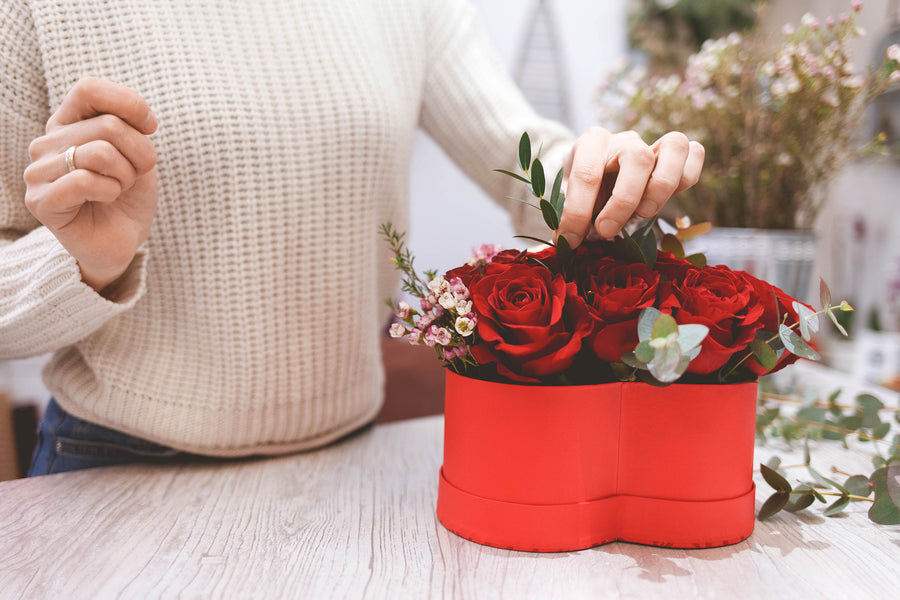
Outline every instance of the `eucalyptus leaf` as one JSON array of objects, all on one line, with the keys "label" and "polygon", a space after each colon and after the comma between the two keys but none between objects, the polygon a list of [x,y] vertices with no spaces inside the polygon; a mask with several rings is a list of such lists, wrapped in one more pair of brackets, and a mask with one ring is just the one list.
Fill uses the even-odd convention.
[{"label": "eucalyptus leaf", "polygon": [[759,338],[754,338],[750,343],[750,349],[754,358],[758,364],[768,371],[772,369],[777,365],[778,359],[776,354],[769,344]]},{"label": "eucalyptus leaf", "polygon": [[677,258],[684,258],[685,254],[683,246],[679,240],[675,235],[669,233],[665,233],[660,241],[660,250],[672,253]]},{"label": "eucalyptus leaf", "polygon": [[540,198],[543,198],[545,191],[545,178],[543,166],[540,159],[536,158],[532,163],[530,175],[531,175],[531,182],[534,195]]},{"label": "eucalyptus leaf", "polygon": [[823,495],[817,490],[815,488],[811,488],[811,493],[815,496],[816,500],[822,503],[827,503],[827,501]]},{"label": "eucalyptus leaf", "polygon": [[896,489],[900,484],[897,480],[900,475],[900,465],[890,465],[896,468],[891,478],[888,466],[879,467],[869,478],[874,490],[875,501],[868,513],[870,520],[880,524],[900,524],[900,494],[891,495],[888,485],[889,479],[893,479],[893,485]]},{"label": "eucalyptus leaf", "polygon": [[850,503],[850,498],[846,496],[841,496],[837,500],[827,507],[824,511],[824,516],[834,516],[838,514],[844,510]]},{"label": "eucalyptus leaf", "polygon": [[861,426],[865,428],[874,429],[881,425],[881,421],[878,412],[863,412],[861,416],[862,418],[862,422]]},{"label": "eucalyptus leaf", "polygon": [[707,259],[705,255],[701,253],[696,253],[686,256],[685,258],[688,262],[696,267],[701,269],[707,267]]},{"label": "eucalyptus leaf", "polygon": [[[796,512],[809,507],[816,500],[809,486],[805,484],[796,487],[789,501],[785,506],[784,509],[790,512]],[[796,492],[804,492],[806,493],[796,494]]]},{"label": "eucalyptus leaf", "polygon": [[551,203],[544,199],[540,199],[540,207],[544,221],[550,229],[556,231],[559,227],[559,222],[558,217]]},{"label": "eucalyptus leaf", "polygon": [[622,363],[611,363],[610,368],[616,378],[620,381],[635,381],[636,379],[633,369]]},{"label": "eucalyptus leaf", "polygon": [[845,495],[849,494],[848,490],[845,487],[833,480],[823,476],[810,466],[808,466],[807,469],[816,482],[823,487],[831,487],[838,490]]},{"label": "eucalyptus leaf", "polygon": [[648,364],[654,357],[655,352],[654,348],[650,346],[649,341],[645,340],[639,343],[635,350],[634,355],[637,360]]},{"label": "eucalyptus leaf", "polygon": [[868,497],[872,493],[873,489],[868,478],[864,475],[854,475],[845,480],[844,487],[854,496]]},{"label": "eucalyptus leaf", "polygon": [[826,415],[825,409],[809,406],[811,407],[804,407],[799,410],[796,418],[807,421],[820,425],[824,423]]},{"label": "eucalyptus leaf", "polygon": [[662,314],[657,308],[649,307],[642,310],[638,320],[638,336],[639,340],[643,341],[652,339],[653,326],[658,317]]},{"label": "eucalyptus leaf", "polygon": [[655,244],[655,237],[653,234],[653,229],[657,222],[658,217],[654,216],[641,224],[634,230],[632,236],[640,241],[640,240],[648,237],[653,238]]},{"label": "eucalyptus leaf", "polygon": [[679,362],[676,368],[676,373],[679,378],[684,374],[693,358],[688,355],[682,354],[680,358]]},{"label": "eucalyptus leaf", "polygon": [[820,303],[824,310],[831,306],[832,298],[830,290],[824,279],[820,277],[819,287],[820,289]]},{"label": "eucalyptus leaf", "polygon": [[768,498],[761,507],[757,517],[760,520],[764,520],[776,514],[784,508],[790,499],[790,495],[789,493],[777,491]]},{"label": "eucalyptus leaf", "polygon": [[657,242],[652,230],[649,226],[647,230],[642,236],[635,236],[640,248],[643,257],[643,261],[650,269],[654,269],[658,253],[657,248]]},{"label": "eucalyptus leaf", "polygon": [[626,237],[615,244],[615,254],[617,258],[627,263],[644,263],[644,256],[638,243],[633,237]]},{"label": "eucalyptus leaf", "polygon": [[780,474],[764,464],[760,464],[761,473],[764,479],[768,484],[779,492],[790,493],[792,490],[791,484]]},{"label": "eucalyptus leaf", "polygon": [[849,334],[845,328],[840,324],[835,316],[834,312],[831,310],[827,310],[827,314],[832,322],[841,334],[846,337],[849,337]]},{"label": "eucalyptus leaf", "polygon": [[798,313],[799,325],[801,336],[805,341],[810,341],[813,333],[819,332],[819,324],[818,315],[811,309],[795,300],[792,304],[794,310]]},{"label": "eucalyptus leaf", "polygon": [[[777,456],[773,456],[764,464],[771,469],[777,470],[781,463],[781,458]],[[771,418],[768,420],[771,421]]]},{"label": "eucalyptus leaf", "polygon": [[666,387],[672,383],[670,382],[662,382],[655,378],[652,374],[645,370],[641,370],[636,372],[637,379],[640,381],[656,387]]},{"label": "eucalyptus leaf", "polygon": [[531,161],[531,143],[527,132],[524,132],[520,138],[518,155],[520,167],[527,172]]},{"label": "eucalyptus leaf", "polygon": [[900,506],[900,463],[892,463],[886,467],[886,489],[892,501],[896,506]]},{"label": "eucalyptus leaf", "polygon": [[507,199],[522,203],[527,205],[535,209],[540,210],[540,207],[536,204],[530,201],[525,200],[510,196],[506,196]]},{"label": "eucalyptus leaf", "polygon": [[510,171],[502,169],[494,169],[495,173],[496,172],[502,173],[530,185],[532,181],[520,175]]},{"label": "eucalyptus leaf", "polygon": [[532,236],[521,234],[523,235],[517,235],[513,236],[514,238],[523,239],[529,240],[540,244],[546,246],[555,246],[551,242],[547,241]]},{"label": "eucalyptus leaf", "polygon": [[677,372],[681,358],[681,350],[677,342],[671,345],[656,350],[654,358],[647,366],[651,374],[658,380],[664,383],[676,381],[681,374]]},{"label": "eucalyptus leaf", "polygon": [[678,230],[676,234],[677,238],[681,241],[686,241],[707,233],[712,229],[712,224],[709,222],[702,222]]},{"label": "eucalyptus leaf", "polygon": [[820,355],[789,327],[782,323],[779,327],[779,337],[787,350],[795,355],[812,360],[820,360]]},{"label": "eucalyptus leaf", "polygon": [[701,344],[709,332],[708,327],[698,324],[677,325],[678,336],[678,340],[683,352],[690,352],[695,348]]},{"label": "eucalyptus leaf", "polygon": [[670,314],[660,313],[653,324],[652,331],[652,338],[655,339],[665,338],[674,333],[678,333],[678,325],[675,319]]},{"label": "eucalyptus leaf", "polygon": [[883,440],[889,432],[892,425],[888,422],[878,424],[872,431],[872,437],[877,440]]},{"label": "eucalyptus leaf", "polygon": [[900,507],[892,501],[887,494],[883,494],[878,497],[868,511],[868,515],[869,519],[878,524],[887,525],[895,525],[900,524]]},{"label": "eucalyptus leaf", "polygon": [[568,241],[564,235],[558,235],[557,240],[556,249],[558,258],[566,280],[569,280],[569,273],[571,264],[573,260],[573,253]]},{"label": "eucalyptus leaf", "polygon": [[862,417],[855,415],[849,415],[841,418],[837,421],[837,426],[850,431],[856,431],[862,427],[863,423]]},{"label": "eucalyptus leaf", "polygon": [[626,365],[633,368],[637,369],[646,370],[648,369],[646,363],[639,361],[636,357],[634,352],[627,352],[623,354],[620,360]]},{"label": "eucalyptus leaf", "polygon": [[[844,433],[826,428],[821,431],[823,439],[830,440],[844,440]],[[825,427],[833,427],[838,428],[839,426],[837,423],[831,420],[826,420]]]},{"label": "eucalyptus leaf", "polygon": [[563,169],[560,169],[557,173],[551,192],[550,202],[558,218],[561,219],[564,202],[564,196],[561,192],[561,186],[563,178]]},{"label": "eucalyptus leaf", "polygon": [[876,396],[869,394],[860,394],[855,399],[856,403],[860,408],[864,414],[868,414],[875,413],[885,408],[884,405]]}]

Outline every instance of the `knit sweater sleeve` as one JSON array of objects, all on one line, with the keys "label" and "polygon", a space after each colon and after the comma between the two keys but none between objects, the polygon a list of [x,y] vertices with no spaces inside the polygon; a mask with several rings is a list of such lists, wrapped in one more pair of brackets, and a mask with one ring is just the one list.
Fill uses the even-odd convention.
[{"label": "knit sweater sleeve", "polygon": [[429,62],[424,87],[420,125],[467,175],[508,211],[518,232],[547,237],[547,231],[537,211],[521,203],[509,200],[508,196],[525,198],[524,184],[492,170],[498,168],[516,171],[516,155],[519,139],[523,131],[528,131],[534,145],[542,147],[541,156],[550,184],[575,138],[569,130],[556,122],[542,118],[531,108],[506,70],[485,32],[474,7],[466,0],[439,0],[431,3],[430,12],[426,15]]},{"label": "knit sweater sleeve", "polygon": [[82,282],[78,265],[52,234],[32,217],[24,203],[26,187],[22,176],[29,162],[28,146],[32,140],[43,134],[44,125],[49,117],[48,99],[41,61],[41,51],[29,8],[25,0],[4,0],[0,5],[0,359],[25,357],[52,351],[77,342],[98,328],[109,319],[130,307],[142,293],[145,256],[140,252],[125,275],[101,296]]}]

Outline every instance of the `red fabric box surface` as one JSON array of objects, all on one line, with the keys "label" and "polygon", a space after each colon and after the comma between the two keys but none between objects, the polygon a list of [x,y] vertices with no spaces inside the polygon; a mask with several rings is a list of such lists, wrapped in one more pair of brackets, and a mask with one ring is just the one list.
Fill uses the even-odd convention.
[{"label": "red fabric box surface", "polygon": [[446,377],[444,459],[440,475],[437,515],[445,527],[463,537],[485,545],[518,550],[548,552],[578,550],[617,540],[670,547],[697,548],[734,544],[748,537],[753,531],[755,490],[752,478],[757,383],[722,385],[676,384],[666,387],[627,382],[585,386],[530,386],[479,381],[448,372]]}]

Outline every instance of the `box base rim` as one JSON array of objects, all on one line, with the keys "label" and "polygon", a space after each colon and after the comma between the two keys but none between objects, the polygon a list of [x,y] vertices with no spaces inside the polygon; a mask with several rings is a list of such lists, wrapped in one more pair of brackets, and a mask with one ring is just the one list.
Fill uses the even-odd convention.
[{"label": "box base rim", "polygon": [[754,528],[755,484],[744,494],[731,498],[703,501],[691,501],[623,495],[616,495],[586,502],[547,505],[510,502],[482,497],[456,487],[447,480],[441,469],[436,516],[448,530],[470,541],[498,548],[536,552],[563,552],[585,549],[616,541],[675,548],[713,548],[739,543],[750,536]]}]

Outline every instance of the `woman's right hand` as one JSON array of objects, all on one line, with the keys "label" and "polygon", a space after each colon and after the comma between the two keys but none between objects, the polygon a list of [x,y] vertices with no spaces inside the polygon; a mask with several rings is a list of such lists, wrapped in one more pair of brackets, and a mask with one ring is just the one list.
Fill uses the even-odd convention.
[{"label": "woman's right hand", "polygon": [[[24,175],[27,186],[25,201],[30,212],[51,231],[78,263],[83,281],[99,292],[123,274],[133,259],[139,246],[146,241],[157,207],[156,151],[148,136],[156,130],[157,121],[149,106],[134,90],[105,80],[86,77],[76,83],[47,123],[45,134],[32,142],[29,148],[31,162]],[[74,146],[75,150],[71,161],[67,161],[66,152]]]}]

